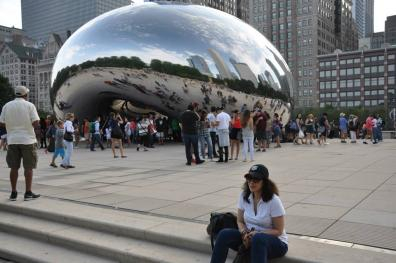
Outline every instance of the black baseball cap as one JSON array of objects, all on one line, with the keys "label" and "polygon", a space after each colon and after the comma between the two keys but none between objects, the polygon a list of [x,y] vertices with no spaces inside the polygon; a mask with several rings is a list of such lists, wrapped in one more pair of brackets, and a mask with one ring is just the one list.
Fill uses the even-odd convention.
[{"label": "black baseball cap", "polygon": [[262,180],[267,179],[269,178],[269,174],[268,170],[265,166],[261,164],[256,164],[258,165],[253,165],[249,170],[249,171],[245,176],[246,179],[258,179]]}]

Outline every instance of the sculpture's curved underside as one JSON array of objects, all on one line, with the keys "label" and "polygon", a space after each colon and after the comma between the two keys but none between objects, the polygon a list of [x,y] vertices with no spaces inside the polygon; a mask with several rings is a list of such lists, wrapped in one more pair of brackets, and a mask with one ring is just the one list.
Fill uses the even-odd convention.
[{"label": "sculpture's curved underside", "polygon": [[250,108],[260,105],[269,112],[277,112],[283,116],[283,122],[290,118],[290,107],[286,101],[288,96],[292,95],[292,78],[289,68],[279,53],[266,38],[253,28],[235,17],[214,9],[195,5],[183,5],[147,3],[138,5],[124,7],[104,14],[85,24],[68,39],[59,52],[53,70],[53,77],[51,93],[56,115],[61,118],[67,112],[73,112],[80,117],[91,117],[113,110],[121,110],[132,113],[147,110],[157,111],[169,116],[177,116],[185,109],[188,103],[197,102],[201,104],[201,108],[210,108],[210,106],[224,106],[227,111],[241,108],[244,103]]}]

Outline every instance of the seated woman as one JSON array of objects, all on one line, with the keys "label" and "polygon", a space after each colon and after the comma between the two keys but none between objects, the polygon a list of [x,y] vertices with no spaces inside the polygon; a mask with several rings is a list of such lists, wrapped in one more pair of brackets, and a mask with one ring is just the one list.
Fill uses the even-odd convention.
[{"label": "seated woman", "polygon": [[228,249],[238,250],[239,246],[243,244],[246,248],[250,249],[252,263],[265,263],[269,259],[284,256],[288,250],[288,239],[284,228],[285,220],[284,222],[285,210],[279,197],[277,186],[269,178],[269,174],[267,168],[263,165],[253,165],[245,176],[246,181],[239,199],[237,221],[239,229],[223,229],[219,234],[216,241],[211,260],[211,263],[221,263],[226,262]]}]

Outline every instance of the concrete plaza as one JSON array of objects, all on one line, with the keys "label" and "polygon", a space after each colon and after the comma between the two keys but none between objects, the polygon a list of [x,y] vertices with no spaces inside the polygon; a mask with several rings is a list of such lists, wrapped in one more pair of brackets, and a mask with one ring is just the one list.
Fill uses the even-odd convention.
[{"label": "concrete plaza", "polygon": [[[342,144],[337,140],[330,140],[330,144],[324,146],[283,144],[281,149],[271,149],[264,153],[255,153],[255,163],[263,163],[269,168],[270,176],[279,186],[281,198],[287,211],[286,230],[291,234],[341,241],[385,249],[396,250],[396,207],[394,203],[396,199],[396,140],[386,140],[378,145]],[[75,150],[71,160],[76,169],[53,168],[48,165],[52,155],[39,151],[39,166],[35,173],[33,190],[47,197],[88,204],[94,204],[98,207],[112,207],[127,211],[153,216],[206,224],[212,211],[234,211],[241,189],[244,174],[253,163],[245,163],[239,160],[223,164],[208,161],[201,165],[185,166],[184,147],[180,144],[170,144],[158,147],[147,152],[137,152],[135,147],[127,148],[128,159],[114,159],[110,150],[91,152],[84,147]],[[0,152],[0,188],[3,197],[9,190],[8,169],[5,163],[5,152]],[[23,177],[21,172],[18,188],[21,194],[24,190]]]}]

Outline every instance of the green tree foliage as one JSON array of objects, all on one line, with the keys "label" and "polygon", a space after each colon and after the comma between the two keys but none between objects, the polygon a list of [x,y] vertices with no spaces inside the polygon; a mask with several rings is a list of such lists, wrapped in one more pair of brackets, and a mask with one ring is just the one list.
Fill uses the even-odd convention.
[{"label": "green tree foliage", "polygon": [[4,77],[0,74],[0,112],[5,104],[14,98],[14,94],[13,89],[10,83],[9,82],[8,78]]}]

